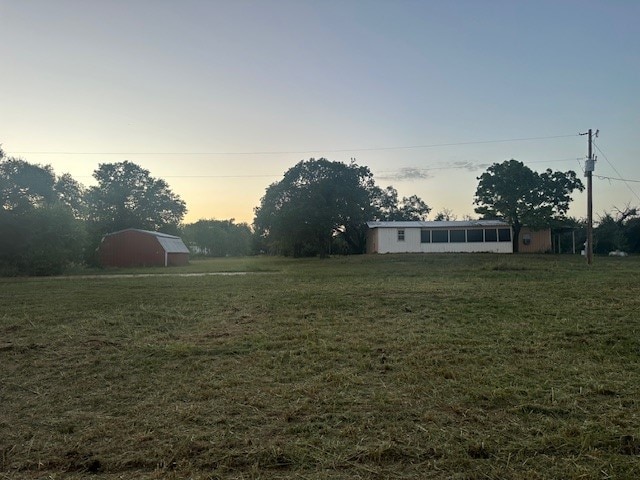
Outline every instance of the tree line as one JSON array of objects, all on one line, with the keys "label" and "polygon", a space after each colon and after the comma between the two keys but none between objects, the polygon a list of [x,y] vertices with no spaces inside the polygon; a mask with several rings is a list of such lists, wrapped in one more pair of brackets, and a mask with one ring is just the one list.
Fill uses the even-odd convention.
[{"label": "tree line", "polygon": [[185,202],[172,192],[165,180],[152,178],[148,171],[129,161],[101,165],[92,173],[98,184],[87,189],[68,174],[57,176],[51,167],[29,163],[23,159],[8,157],[0,149],[0,273],[7,275],[44,275],[59,274],[72,264],[97,265],[97,248],[104,234],[131,227],[177,234],[186,209]]},{"label": "tree line", "polygon": [[[237,223],[233,220],[204,219],[185,225],[182,221],[187,210],[185,203],[164,180],[152,177],[149,171],[129,161],[100,164],[93,174],[97,185],[87,188],[67,174],[57,175],[49,165],[33,164],[19,158],[7,157],[0,148],[0,275],[42,275],[59,274],[72,264],[98,266],[97,249],[104,234],[128,228],[136,228],[181,235],[194,254],[210,256],[231,256],[264,253],[295,256],[326,256],[332,254],[364,253],[366,246],[366,221],[426,220],[432,209],[417,195],[400,198],[395,187],[378,187],[369,168],[352,161],[348,163],[330,161],[324,158],[303,160],[285,172],[282,179],[268,186],[255,211],[253,224]],[[580,226],[580,221],[566,217],[573,191],[585,188],[574,172],[535,172],[516,160],[493,164],[480,176],[474,199],[475,211],[482,218],[500,218],[513,225],[516,252],[519,229],[524,225],[538,227],[565,225]],[[596,231],[596,252],[614,247],[638,252],[640,223],[636,210],[628,208],[623,215],[605,215]],[[446,220],[455,218],[450,210],[445,209],[435,215],[435,219]]]}]

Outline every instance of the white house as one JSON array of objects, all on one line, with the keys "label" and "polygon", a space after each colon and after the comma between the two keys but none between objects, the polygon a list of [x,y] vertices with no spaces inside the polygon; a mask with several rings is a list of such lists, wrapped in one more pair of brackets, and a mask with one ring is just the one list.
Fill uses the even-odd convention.
[{"label": "white house", "polygon": [[474,252],[513,253],[512,234],[512,228],[508,223],[497,220],[471,220],[469,221],[405,221],[367,222],[368,229],[367,236],[367,253],[429,253]]}]

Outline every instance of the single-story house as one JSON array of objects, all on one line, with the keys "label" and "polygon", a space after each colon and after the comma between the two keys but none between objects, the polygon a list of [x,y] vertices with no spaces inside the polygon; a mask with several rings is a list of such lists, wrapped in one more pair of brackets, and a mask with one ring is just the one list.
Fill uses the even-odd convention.
[{"label": "single-story house", "polygon": [[399,221],[367,222],[368,229],[367,236],[367,253],[438,253],[461,252],[479,252],[512,253],[512,227],[505,222],[497,220],[473,220],[471,221]]},{"label": "single-story house", "polygon": [[[474,252],[513,253],[513,230],[510,224],[500,220],[471,220],[467,221],[377,221],[367,222],[367,253],[435,253]],[[518,246],[520,252],[545,252],[551,250],[551,234],[549,229],[535,231],[523,226],[519,235]]]},{"label": "single-story house", "polygon": [[187,265],[189,258],[189,250],[180,237],[157,232],[130,228],[105,235],[102,239],[99,249],[101,264],[106,267],[164,266],[176,266]]}]

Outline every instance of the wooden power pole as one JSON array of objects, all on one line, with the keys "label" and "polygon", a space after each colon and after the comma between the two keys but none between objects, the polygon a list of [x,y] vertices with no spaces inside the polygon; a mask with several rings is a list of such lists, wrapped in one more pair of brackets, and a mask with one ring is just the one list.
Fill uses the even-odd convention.
[{"label": "wooden power pole", "polygon": [[[593,260],[593,211],[592,188],[592,175],[595,165],[595,160],[592,147],[593,135],[592,129],[589,129],[588,132],[580,135],[588,135],[588,157],[585,163],[585,175],[587,178],[587,235],[586,256],[588,265],[591,265]],[[597,137],[598,131],[597,130],[596,135]]]}]

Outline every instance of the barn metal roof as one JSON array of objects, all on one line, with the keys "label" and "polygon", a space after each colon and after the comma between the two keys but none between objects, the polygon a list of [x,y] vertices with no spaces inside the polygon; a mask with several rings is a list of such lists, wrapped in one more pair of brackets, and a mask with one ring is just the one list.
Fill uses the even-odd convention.
[{"label": "barn metal roof", "polygon": [[163,248],[167,253],[189,253],[189,249],[179,237],[173,238],[169,238],[158,236],[157,239]]},{"label": "barn metal roof", "polygon": [[499,220],[466,220],[464,221],[372,221],[366,223],[369,229],[377,228],[461,228],[484,227],[510,227],[509,223]]}]

